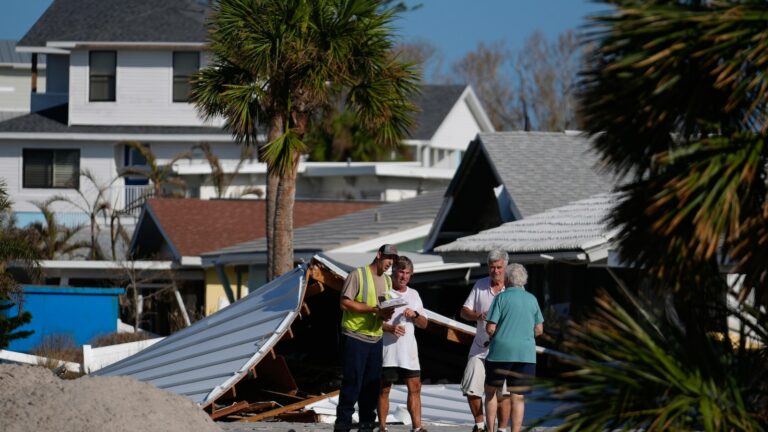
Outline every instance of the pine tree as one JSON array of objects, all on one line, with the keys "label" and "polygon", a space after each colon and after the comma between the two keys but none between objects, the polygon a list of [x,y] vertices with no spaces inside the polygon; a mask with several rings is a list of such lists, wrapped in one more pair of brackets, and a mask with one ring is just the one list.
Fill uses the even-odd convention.
[{"label": "pine tree", "polygon": [[28,337],[35,332],[30,330],[15,331],[20,327],[31,322],[31,314],[28,312],[22,312],[16,316],[7,316],[8,313],[14,305],[14,303],[7,300],[0,300],[0,349],[4,349],[8,347],[11,341]]}]

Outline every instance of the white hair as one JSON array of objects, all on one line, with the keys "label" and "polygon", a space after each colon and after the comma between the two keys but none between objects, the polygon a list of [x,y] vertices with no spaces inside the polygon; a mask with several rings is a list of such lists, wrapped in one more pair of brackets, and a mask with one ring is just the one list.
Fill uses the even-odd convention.
[{"label": "white hair", "polygon": [[508,254],[506,251],[499,249],[494,249],[489,252],[487,258],[487,263],[491,264],[490,263],[498,261],[503,261],[506,266],[508,259]]},{"label": "white hair", "polygon": [[514,263],[508,266],[506,275],[507,281],[508,286],[517,287],[524,287],[527,283],[528,279],[528,275],[527,271],[523,265],[516,263]]}]

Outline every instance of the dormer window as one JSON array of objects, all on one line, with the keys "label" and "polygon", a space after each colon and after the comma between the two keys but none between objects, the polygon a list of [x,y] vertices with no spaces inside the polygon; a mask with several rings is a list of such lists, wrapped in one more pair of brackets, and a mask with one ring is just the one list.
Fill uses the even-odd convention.
[{"label": "dormer window", "polygon": [[91,51],[89,59],[89,101],[94,102],[112,102],[116,100],[116,51]]},{"label": "dormer window", "polygon": [[188,102],[190,96],[192,75],[196,73],[199,69],[200,63],[200,52],[181,51],[183,52],[173,52],[173,102]]}]

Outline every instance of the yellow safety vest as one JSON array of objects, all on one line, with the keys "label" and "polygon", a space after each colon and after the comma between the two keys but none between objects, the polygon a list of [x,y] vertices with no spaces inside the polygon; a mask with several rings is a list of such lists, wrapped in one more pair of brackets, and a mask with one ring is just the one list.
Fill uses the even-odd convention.
[{"label": "yellow safety vest", "polygon": [[[369,313],[360,313],[352,311],[344,310],[342,318],[342,327],[360,334],[371,336],[383,336],[383,321],[377,315]],[[373,276],[369,266],[357,268],[359,288],[354,300],[372,307],[377,306],[378,302]],[[384,275],[386,283],[385,291],[389,291],[393,285],[388,275]]]}]

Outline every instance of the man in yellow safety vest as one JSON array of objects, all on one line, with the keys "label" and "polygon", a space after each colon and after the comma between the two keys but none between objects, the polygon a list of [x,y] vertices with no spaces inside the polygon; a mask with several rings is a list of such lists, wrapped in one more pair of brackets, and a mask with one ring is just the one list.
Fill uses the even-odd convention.
[{"label": "man in yellow safety vest", "polygon": [[342,341],[342,382],[337,410],[337,417],[334,429],[338,431],[349,431],[352,427],[352,417],[354,413],[354,404],[358,403],[360,432],[372,431],[376,424],[376,410],[380,388],[383,354],[383,323],[393,316],[394,308],[379,308],[379,300],[384,298],[392,288],[392,280],[385,273],[397,258],[397,250],[394,245],[386,244],[380,247],[372,263],[350,272],[344,283],[341,295],[340,306],[343,312],[341,325]]}]

